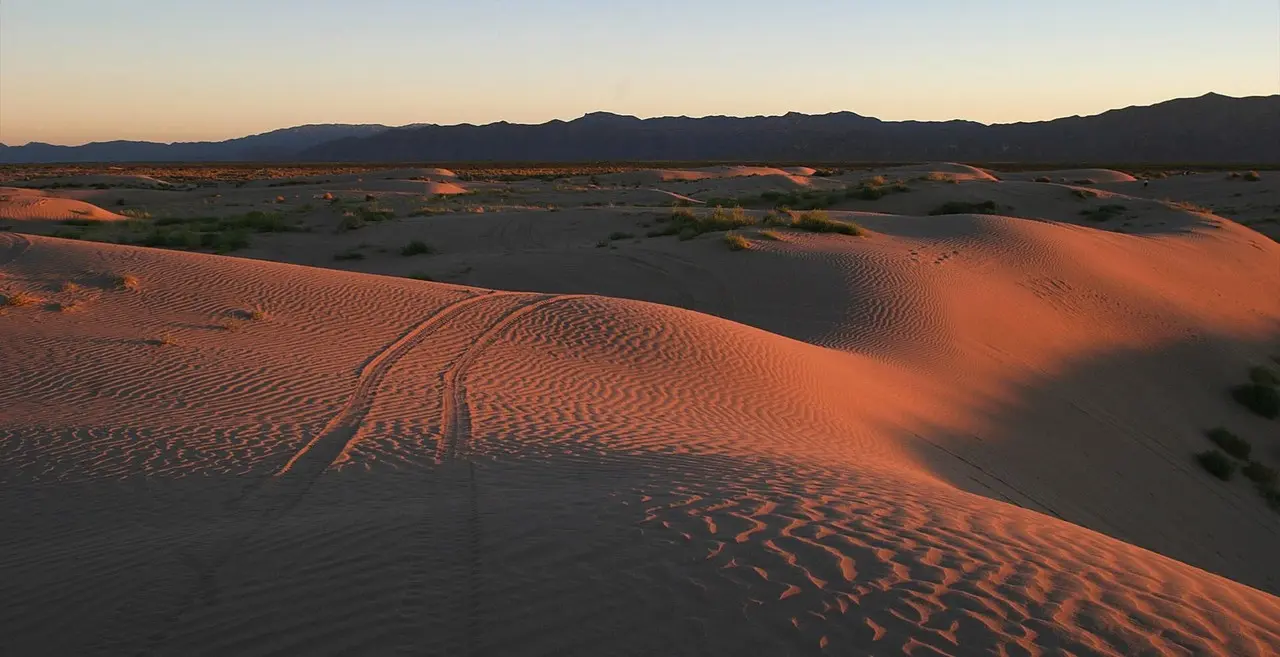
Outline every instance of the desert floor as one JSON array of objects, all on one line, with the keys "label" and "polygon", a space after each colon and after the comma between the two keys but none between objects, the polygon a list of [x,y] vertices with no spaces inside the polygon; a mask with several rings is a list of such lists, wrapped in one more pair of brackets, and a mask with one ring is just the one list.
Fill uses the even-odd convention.
[{"label": "desert floor", "polygon": [[[1280,498],[1266,471],[1280,468],[1280,424],[1236,402],[1229,390],[1280,373],[1280,173],[1134,176],[1110,170],[999,173],[953,163],[867,170],[749,167],[467,173],[425,168],[326,172],[223,180],[108,172],[0,181],[0,653],[65,655],[799,655],[1276,654],[1280,649]],[[1249,444],[1229,480],[1216,479],[1196,460],[1220,426]]]}]

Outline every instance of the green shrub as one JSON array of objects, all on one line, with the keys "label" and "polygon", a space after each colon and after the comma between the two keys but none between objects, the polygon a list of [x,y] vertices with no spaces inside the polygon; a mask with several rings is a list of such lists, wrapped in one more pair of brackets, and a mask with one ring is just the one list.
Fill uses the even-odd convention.
[{"label": "green shrub", "polygon": [[724,240],[730,251],[740,251],[749,248],[750,243],[743,235],[733,232],[727,232],[724,236]]},{"label": "green shrub", "polygon": [[1256,366],[1251,368],[1249,373],[1251,382],[1255,384],[1275,387],[1280,385],[1280,376],[1273,370],[1265,366]]},{"label": "green shrub", "polygon": [[1230,460],[1228,456],[1218,450],[1210,450],[1196,454],[1196,457],[1201,466],[1211,474],[1216,477],[1224,481],[1230,480],[1236,468],[1235,464]]},{"label": "green shrub", "polygon": [[792,223],[793,227],[811,232],[826,233],[836,233],[859,236],[864,234],[863,228],[854,223],[830,219],[826,212],[818,210],[801,213]]},{"label": "green shrub", "polygon": [[1244,476],[1254,482],[1263,485],[1269,486],[1274,484],[1277,480],[1277,474],[1276,470],[1265,465],[1252,460],[1240,470]]},{"label": "green shrub", "polygon": [[1251,444],[1228,430],[1220,427],[1211,430],[1206,433],[1207,437],[1214,443],[1224,451],[1232,456],[1243,460],[1247,460],[1251,452]]},{"label": "green shrub", "polygon": [[970,202],[954,201],[945,203],[929,213],[932,216],[936,216],[956,214],[988,214],[995,213],[999,208],[995,201],[988,200],[980,202]]},{"label": "green shrub", "polygon": [[403,247],[400,252],[402,256],[411,256],[434,253],[435,249],[423,241],[417,240],[413,240]]},{"label": "green shrub", "polygon": [[1253,182],[1257,182],[1261,180],[1261,177],[1257,171],[1249,171],[1242,176],[1245,181]]},{"label": "green shrub", "polygon": [[1231,395],[1239,403],[1260,416],[1270,419],[1274,419],[1280,415],[1280,395],[1275,387],[1252,383],[1237,386],[1231,389]]}]

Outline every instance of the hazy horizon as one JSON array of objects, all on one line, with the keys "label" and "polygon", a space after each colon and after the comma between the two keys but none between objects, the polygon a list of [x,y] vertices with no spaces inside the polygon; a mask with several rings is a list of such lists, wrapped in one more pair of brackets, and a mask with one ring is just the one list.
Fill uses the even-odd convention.
[{"label": "hazy horizon", "polygon": [[513,8],[491,0],[465,4],[371,0],[364,3],[230,0],[216,5],[175,5],[158,1],[8,0],[0,8],[0,143],[77,145],[97,141],[217,141],[306,124],[484,124],[500,121],[534,124],[601,111],[638,116],[751,116],[848,111],[889,121],[964,119],[988,124],[1046,120],[1204,95],[1262,96],[1280,93],[1280,4],[1270,0],[1244,0],[1209,16],[1199,3],[1138,1],[1119,7],[1096,0],[1051,7],[989,0],[961,7],[931,1],[896,7],[812,0],[788,4],[784,10],[757,0],[732,3],[715,0],[692,6],[661,0],[596,5],[575,0],[531,2]]}]

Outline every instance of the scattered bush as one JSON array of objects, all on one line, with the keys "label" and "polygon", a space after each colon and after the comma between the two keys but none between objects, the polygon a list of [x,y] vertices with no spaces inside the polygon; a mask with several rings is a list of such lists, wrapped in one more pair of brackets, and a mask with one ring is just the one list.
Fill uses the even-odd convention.
[{"label": "scattered bush", "polygon": [[1091,190],[1079,189],[1072,189],[1071,194],[1078,199],[1085,200],[1096,198],[1100,195],[1096,192]]},{"label": "scattered bush", "polygon": [[140,282],[138,278],[130,274],[112,274],[108,276],[108,281],[112,287],[117,289],[134,291],[138,290],[140,286]]},{"label": "scattered bush", "polygon": [[749,248],[750,243],[743,235],[733,232],[727,232],[724,236],[724,240],[730,251],[740,251]]},{"label": "scattered bush", "polygon": [[1242,468],[1241,472],[1245,477],[1254,482],[1266,486],[1274,485],[1277,480],[1277,470],[1255,461],[1251,461]]},{"label": "scattered bush", "polygon": [[23,291],[10,294],[0,295],[0,300],[4,301],[0,305],[14,307],[18,307],[30,305],[41,301],[36,297]]},{"label": "scattered bush", "polygon": [[988,214],[995,213],[999,208],[995,201],[988,200],[980,202],[970,202],[954,201],[945,203],[929,213],[932,216],[936,216],[956,214]]},{"label": "scattered bush", "polygon": [[1243,460],[1247,460],[1251,452],[1251,447],[1250,443],[1224,428],[1218,427],[1207,432],[1207,437],[1225,452],[1230,455]]},{"label": "scattered bush", "polygon": [[828,233],[837,233],[849,235],[860,236],[864,234],[863,228],[854,223],[830,219],[826,212],[818,210],[801,213],[792,223],[793,227],[811,232]]},{"label": "scattered bush", "polygon": [[1242,175],[1243,180],[1250,182],[1257,182],[1261,180],[1261,177],[1257,171],[1250,171]]},{"label": "scattered bush", "polygon": [[361,260],[365,259],[365,255],[358,251],[352,249],[335,254],[332,258],[336,261],[348,261]]},{"label": "scattered bush", "polygon": [[402,256],[411,256],[434,253],[435,249],[423,241],[417,240],[413,240],[403,247],[400,252]]},{"label": "scattered bush", "polygon": [[118,213],[123,216],[129,217],[135,219],[150,219],[151,217],[150,213],[144,209],[126,208]]},{"label": "scattered bush", "polygon": [[375,202],[377,201],[377,197],[375,195],[371,194],[366,194],[364,198],[365,202]]},{"label": "scattered bush", "polygon": [[1231,389],[1231,395],[1239,403],[1259,415],[1269,419],[1274,419],[1280,415],[1280,395],[1275,387],[1253,383],[1237,386]]},{"label": "scattered bush", "polygon": [[610,234],[607,239],[610,241],[615,241],[634,238],[636,236],[634,234],[620,231],[615,231]]},{"label": "scattered bush", "polygon": [[1259,385],[1275,387],[1280,385],[1280,375],[1266,366],[1256,366],[1251,368],[1249,373],[1251,382]]},{"label": "scattered bush", "polygon": [[1034,182],[1039,183],[1051,183],[1052,181],[1050,177],[1044,176],[1039,176],[1034,179]]},{"label": "scattered bush", "polygon": [[759,238],[771,241],[781,241],[782,239],[781,235],[774,231],[770,230],[763,230],[758,233]]},{"label": "scattered bush", "polygon": [[1196,454],[1196,458],[1203,468],[1216,477],[1224,481],[1230,480],[1235,470],[1236,466],[1225,454],[1218,450],[1210,450]]}]

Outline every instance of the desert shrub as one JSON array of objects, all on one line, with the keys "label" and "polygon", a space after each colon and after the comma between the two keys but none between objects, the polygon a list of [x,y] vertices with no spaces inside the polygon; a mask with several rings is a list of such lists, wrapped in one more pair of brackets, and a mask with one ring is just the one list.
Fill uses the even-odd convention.
[{"label": "desert shrub", "polygon": [[1105,222],[1124,214],[1127,210],[1126,206],[1118,204],[1105,204],[1095,208],[1080,211],[1082,215],[1091,220],[1097,222]]},{"label": "desert shrub", "polygon": [[634,238],[636,236],[631,233],[619,231],[615,231],[610,234],[607,239],[610,241],[614,241]]},{"label": "desert shrub", "polygon": [[726,244],[730,251],[739,251],[747,249],[750,245],[750,243],[743,235],[733,232],[727,232],[724,236],[725,245]]},{"label": "desert shrub", "polygon": [[864,185],[846,190],[846,197],[862,200],[873,201],[881,198],[888,194],[883,186]]},{"label": "desert shrub", "polygon": [[771,241],[781,241],[782,239],[781,235],[775,231],[769,230],[763,230],[758,233],[759,238]]},{"label": "desert shrub", "polygon": [[411,256],[434,253],[436,249],[424,242],[419,240],[413,240],[404,246],[400,252],[402,256]]},{"label": "desert shrub", "polygon": [[118,289],[136,291],[140,286],[140,281],[136,276],[129,274],[108,274],[107,279],[111,287]]},{"label": "desert shrub", "polygon": [[392,219],[396,216],[394,211],[376,206],[372,207],[361,207],[356,209],[357,216],[366,222],[371,223],[375,223]]},{"label": "desert shrub", "polygon": [[365,255],[353,249],[337,253],[332,257],[336,261],[346,261],[361,260],[365,259]]},{"label": "desert shrub", "polygon": [[1078,199],[1085,200],[1096,198],[1100,195],[1096,192],[1091,190],[1079,189],[1072,189],[1070,193]]},{"label": "desert shrub", "polygon": [[1261,177],[1257,171],[1249,171],[1242,175],[1243,180],[1251,182],[1257,182],[1261,180]]},{"label": "desert shrub", "polygon": [[72,239],[76,240],[81,239],[85,236],[81,231],[69,228],[59,228],[50,233],[51,237],[66,239]]},{"label": "desert shrub", "polygon": [[1044,176],[1039,176],[1034,179],[1034,182],[1039,183],[1051,183],[1052,181],[1050,177]]},{"label": "desert shrub", "polygon": [[365,226],[366,222],[360,217],[353,213],[347,213],[339,221],[337,227],[337,232],[346,232],[356,230]]},{"label": "desert shrub", "polygon": [[1273,370],[1265,366],[1256,366],[1251,368],[1249,373],[1251,382],[1255,384],[1275,387],[1280,385],[1280,375]]},{"label": "desert shrub", "polygon": [[0,305],[14,307],[30,305],[39,302],[38,298],[30,294],[23,292],[16,292],[14,293],[0,295]]},{"label": "desert shrub", "polygon": [[826,212],[819,210],[803,212],[795,218],[792,224],[793,227],[811,232],[828,233],[836,233],[859,236],[864,233],[863,229],[855,223],[830,219]]},{"label": "desert shrub", "polygon": [[1230,480],[1235,470],[1236,466],[1227,455],[1218,450],[1209,450],[1197,454],[1196,458],[1203,468],[1216,477],[1224,481]]},{"label": "desert shrub", "polygon": [[955,214],[982,213],[990,214],[995,212],[999,209],[997,204],[993,201],[987,199],[986,201],[976,202],[950,201],[936,208],[929,213],[932,216],[937,216]]},{"label": "desert shrub", "polygon": [[1230,455],[1243,460],[1247,460],[1251,452],[1251,444],[1228,430],[1220,427],[1211,430],[1206,433],[1207,437],[1225,452]]},{"label": "desert shrub", "polygon": [[1274,419],[1280,415],[1280,395],[1275,387],[1254,383],[1250,383],[1237,386],[1231,389],[1231,395],[1239,403],[1259,415],[1269,419]]},{"label": "desert shrub", "polygon": [[765,214],[761,223],[766,226],[782,226],[790,224],[790,219],[775,211],[770,211]]},{"label": "desert shrub", "polygon": [[1245,477],[1254,482],[1266,486],[1274,485],[1277,480],[1277,470],[1255,461],[1251,461],[1242,468],[1241,472]]},{"label": "desert shrub", "polygon": [[144,209],[126,208],[118,213],[123,216],[129,217],[135,219],[147,219],[151,218],[150,213]]}]

